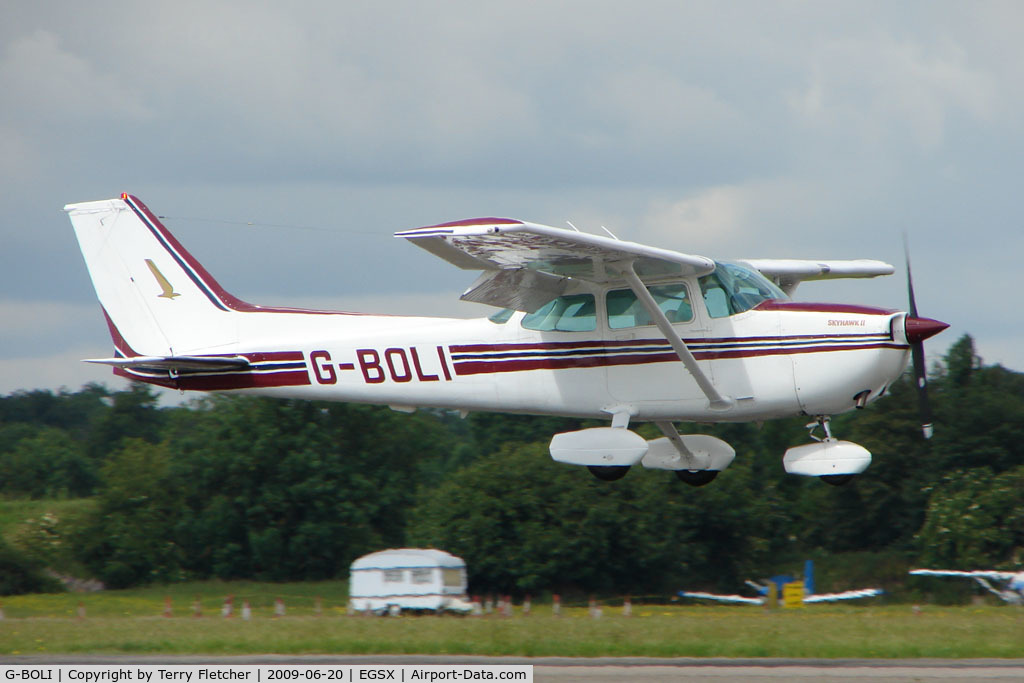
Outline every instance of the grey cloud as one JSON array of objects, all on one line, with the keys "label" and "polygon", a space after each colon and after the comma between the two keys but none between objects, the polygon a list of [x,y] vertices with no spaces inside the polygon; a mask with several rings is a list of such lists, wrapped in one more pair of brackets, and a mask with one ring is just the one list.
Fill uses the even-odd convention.
[{"label": "grey cloud", "polygon": [[[354,302],[415,291],[460,293],[466,275],[389,236],[395,230],[477,215],[504,215],[562,226],[567,218],[595,232],[604,223],[623,237],[712,256],[874,257],[900,262],[900,232],[910,231],[922,292],[970,272],[956,297],[937,296],[934,315],[961,318],[958,331],[983,331],[1009,350],[1021,324],[972,301],[991,296],[986,265],[1016,278],[1011,252],[1024,217],[1019,201],[1024,105],[1024,54],[1017,34],[1024,12],[1016,3],[728,3],[514,2],[242,3],[230,2],[135,3],[103,0],[92,3],[23,3],[0,25],[0,182],[0,298],[88,306],[94,299],[61,204],[133,192],[147,202],[231,291],[247,299],[343,297]],[[821,296],[900,306],[905,298],[898,277],[884,282],[821,290]],[[40,317],[37,338],[89,336],[89,343],[104,346],[102,321],[87,328],[71,319],[63,334]],[[1006,358],[1024,368],[1024,354]]]}]

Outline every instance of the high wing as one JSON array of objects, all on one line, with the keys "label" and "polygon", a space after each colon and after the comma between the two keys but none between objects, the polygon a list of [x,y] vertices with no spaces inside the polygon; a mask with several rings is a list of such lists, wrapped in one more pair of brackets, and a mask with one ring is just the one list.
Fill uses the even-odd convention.
[{"label": "high wing", "polygon": [[764,598],[751,598],[738,595],[728,595],[714,594],[703,592],[681,591],[677,594],[681,597],[713,600],[721,602],[748,604],[754,604],[759,605],[764,604]]},{"label": "high wing", "polygon": [[482,218],[443,224],[396,233],[461,268],[485,271],[462,296],[463,300],[532,312],[563,292],[570,278],[596,283],[621,282],[629,286],[709,401],[711,410],[730,410],[736,399],[720,394],[658,306],[643,282],[642,277],[705,275],[714,271],[716,266],[712,259],[600,236],[508,219]]},{"label": "high wing", "polygon": [[703,275],[714,271],[715,265],[712,259],[581,232],[502,218],[481,218],[442,224],[396,233],[396,237],[402,237],[463,269],[484,271],[480,278],[461,296],[462,300],[532,312],[562,292],[571,278],[597,283],[626,282],[622,267],[631,264],[638,277],[646,278],[670,275]]},{"label": "high wing", "polygon": [[[836,593],[808,595],[803,598],[803,602],[807,604],[865,598],[880,595],[885,591],[875,588],[869,588]],[[677,594],[682,597],[713,600],[721,602],[749,604],[764,604],[765,598],[751,598],[738,595],[725,595],[700,592],[681,591]]]},{"label": "high wing", "polygon": [[1003,581],[1008,581],[1016,577],[1018,573],[1010,572],[980,570],[970,571],[948,570],[916,569],[909,572],[910,575],[927,576],[950,576],[976,578],[984,578]]},{"label": "high wing", "polygon": [[883,594],[883,589],[871,588],[869,589],[861,589],[841,592],[839,593],[819,594],[809,595],[804,597],[803,602],[810,604],[822,602],[828,602],[872,597]]},{"label": "high wing", "polygon": [[845,278],[870,278],[892,274],[896,271],[892,265],[881,261],[865,259],[849,260],[828,260],[772,259],[742,259],[737,262],[759,271],[775,283],[790,296],[802,281]]}]

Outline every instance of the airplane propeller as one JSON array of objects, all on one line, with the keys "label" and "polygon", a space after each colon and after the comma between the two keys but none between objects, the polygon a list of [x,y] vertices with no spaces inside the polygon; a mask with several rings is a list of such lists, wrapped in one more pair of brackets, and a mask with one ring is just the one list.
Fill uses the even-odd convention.
[{"label": "airplane propeller", "polygon": [[950,326],[946,323],[928,318],[919,317],[914,291],[908,245],[904,236],[904,245],[906,265],[909,308],[905,323],[905,334],[912,350],[912,362],[917,389],[922,430],[925,439],[930,439],[933,434],[933,415],[927,393],[927,372],[923,342]]}]

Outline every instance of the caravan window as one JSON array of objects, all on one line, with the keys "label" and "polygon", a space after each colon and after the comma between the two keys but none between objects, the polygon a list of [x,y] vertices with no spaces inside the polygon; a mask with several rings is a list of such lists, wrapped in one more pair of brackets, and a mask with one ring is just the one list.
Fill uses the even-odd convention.
[{"label": "caravan window", "polygon": [[404,579],[404,572],[400,569],[394,569],[390,570],[384,570],[384,581],[387,583],[401,583]]},{"label": "caravan window", "polygon": [[411,571],[411,575],[412,583],[417,584],[427,584],[432,582],[433,578],[433,570],[429,568],[416,568]]},{"label": "caravan window", "polygon": [[460,568],[443,568],[442,571],[443,584],[447,587],[462,587],[463,583],[463,574],[464,570]]}]

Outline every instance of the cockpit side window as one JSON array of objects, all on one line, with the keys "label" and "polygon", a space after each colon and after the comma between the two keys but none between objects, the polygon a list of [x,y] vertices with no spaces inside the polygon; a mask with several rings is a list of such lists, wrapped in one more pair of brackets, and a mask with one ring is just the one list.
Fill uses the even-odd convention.
[{"label": "cockpit side window", "polygon": [[[606,304],[609,328],[620,329],[639,326],[654,325],[653,321],[634,293],[631,289],[610,290],[606,297]],[[691,321],[693,316],[686,286],[682,283],[665,284],[649,286],[648,289],[662,311],[671,323]]]},{"label": "cockpit side window", "polygon": [[582,293],[562,296],[554,299],[535,311],[524,316],[522,320],[522,326],[527,329],[542,331],[557,331],[570,332],[591,331],[596,329],[596,307],[594,295],[587,293]]},{"label": "cockpit side window", "polygon": [[701,290],[709,315],[713,318],[727,317],[753,308],[765,300],[780,300],[788,297],[775,285],[758,273],[734,264],[718,263],[714,272],[699,279]]}]

